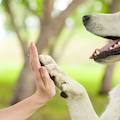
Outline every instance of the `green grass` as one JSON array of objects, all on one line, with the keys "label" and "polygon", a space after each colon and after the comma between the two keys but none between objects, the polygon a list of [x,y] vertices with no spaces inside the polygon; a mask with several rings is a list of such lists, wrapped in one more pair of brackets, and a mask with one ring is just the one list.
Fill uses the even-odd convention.
[{"label": "green grass", "polygon": [[6,62],[0,61],[0,83],[4,83],[9,84],[7,83],[12,84],[14,84],[16,80],[19,75],[22,68],[22,63],[12,62]]}]

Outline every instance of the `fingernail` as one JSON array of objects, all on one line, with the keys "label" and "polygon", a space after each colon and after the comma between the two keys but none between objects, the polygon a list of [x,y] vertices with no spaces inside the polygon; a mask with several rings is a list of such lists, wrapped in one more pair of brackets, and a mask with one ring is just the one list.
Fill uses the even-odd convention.
[{"label": "fingernail", "polygon": [[31,41],[30,45],[31,47],[33,43]]},{"label": "fingernail", "polygon": [[31,45],[34,45],[34,42],[31,42]]}]

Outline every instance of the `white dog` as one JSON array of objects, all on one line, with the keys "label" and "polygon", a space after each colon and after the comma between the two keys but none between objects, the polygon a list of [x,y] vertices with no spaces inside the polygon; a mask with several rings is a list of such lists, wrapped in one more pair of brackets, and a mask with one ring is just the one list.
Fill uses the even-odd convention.
[{"label": "white dog", "polygon": [[[67,100],[69,109],[70,110],[71,118],[73,120],[120,120],[120,93],[119,95],[120,88],[120,84],[117,85],[110,93],[110,101],[104,113],[99,117],[98,116],[95,112],[92,105],[88,95],[84,87],[76,81],[68,76],[55,62],[50,56],[42,55],[39,56],[41,64],[42,65],[44,65],[48,71],[51,77],[54,81],[56,85],[61,91],[61,96],[65,98]],[[83,19],[84,24],[88,31],[89,31],[97,35],[114,40],[104,47],[100,49],[96,49],[94,53],[92,54],[91,58],[98,62],[110,63],[115,61],[120,60],[119,56],[120,52],[119,38],[120,36],[120,21],[119,23],[120,17],[120,13],[115,13],[117,14],[107,14],[109,15],[103,14],[96,14],[84,16]]]}]

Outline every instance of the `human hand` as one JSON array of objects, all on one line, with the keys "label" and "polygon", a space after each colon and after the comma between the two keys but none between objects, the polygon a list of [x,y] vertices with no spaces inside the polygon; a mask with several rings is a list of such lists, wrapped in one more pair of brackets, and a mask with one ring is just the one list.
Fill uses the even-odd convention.
[{"label": "human hand", "polygon": [[44,102],[46,102],[52,98],[55,94],[56,90],[55,92],[55,87],[54,83],[51,78],[50,78],[48,73],[45,67],[41,66],[39,60],[38,52],[36,47],[34,43],[32,42],[30,45],[30,55],[29,53],[30,61],[30,65],[35,77],[36,89],[36,93],[35,93],[39,98],[40,96],[40,100],[42,98]]}]

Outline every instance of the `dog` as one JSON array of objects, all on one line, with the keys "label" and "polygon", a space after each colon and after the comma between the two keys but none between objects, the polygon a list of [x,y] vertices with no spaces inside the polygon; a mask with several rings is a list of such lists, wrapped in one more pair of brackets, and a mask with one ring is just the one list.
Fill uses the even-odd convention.
[{"label": "dog", "polygon": [[[79,83],[75,80],[68,76],[56,63],[50,56],[46,55],[39,55],[40,62],[42,66],[45,66],[51,78],[54,82],[56,86],[60,89],[61,92],[60,95],[65,98],[68,104],[69,109],[71,117],[72,120],[120,120],[120,93],[119,95],[120,88],[120,84],[117,85],[109,94],[110,100],[108,105],[106,109],[100,117],[95,112],[88,95],[85,88]],[[83,17],[83,22],[87,30],[94,34],[102,37],[107,38],[112,40],[111,42],[100,49],[96,49],[93,53],[90,58],[95,60],[96,62],[108,64],[114,62],[119,61],[120,59],[120,33],[120,21],[119,23],[120,17],[120,13],[117,13],[113,14],[95,14],[87,15]]]}]

